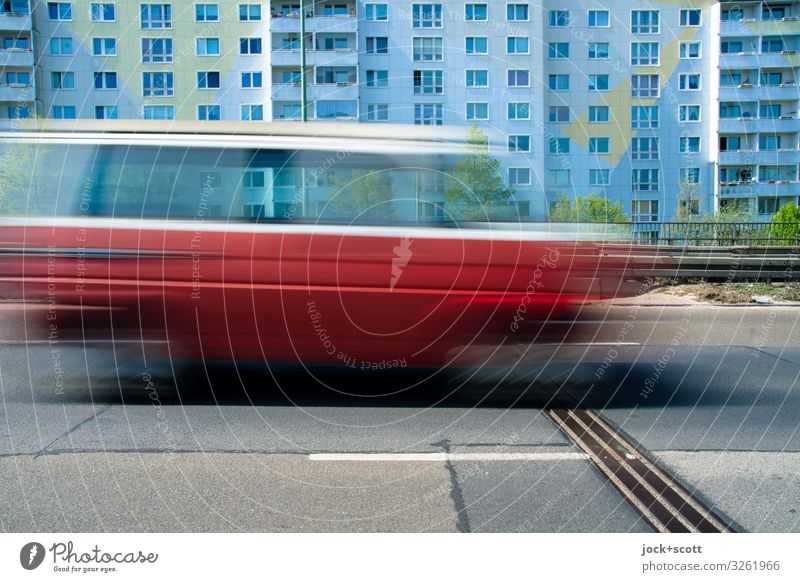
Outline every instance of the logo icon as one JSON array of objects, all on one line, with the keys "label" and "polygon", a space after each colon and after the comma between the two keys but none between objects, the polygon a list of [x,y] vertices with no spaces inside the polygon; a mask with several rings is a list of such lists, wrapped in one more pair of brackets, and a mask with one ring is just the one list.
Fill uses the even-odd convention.
[{"label": "logo icon", "polygon": [[411,246],[413,241],[408,237],[401,237],[399,245],[393,248],[394,256],[392,260],[390,290],[394,289],[402,275],[404,267],[406,267],[412,256]]},{"label": "logo icon", "polygon": [[20,562],[23,568],[27,570],[33,570],[40,566],[45,557],[45,549],[43,545],[37,542],[29,542],[23,546],[20,552]]}]

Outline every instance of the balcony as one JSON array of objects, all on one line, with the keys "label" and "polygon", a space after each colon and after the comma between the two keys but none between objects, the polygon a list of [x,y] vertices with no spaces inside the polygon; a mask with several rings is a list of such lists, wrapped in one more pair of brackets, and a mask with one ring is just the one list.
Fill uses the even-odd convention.
[{"label": "balcony", "polygon": [[[307,33],[328,32],[342,33],[347,32],[355,33],[358,29],[358,17],[349,15],[339,15],[335,16],[314,16],[306,18],[305,27]],[[277,16],[270,19],[270,30],[273,32],[281,32],[300,33],[300,20],[299,16]]]},{"label": "balcony", "polygon": [[756,151],[753,149],[741,149],[734,151],[720,151],[718,155],[718,162],[720,166],[725,166],[729,165],[733,166],[744,165],[752,165],[754,162]]},{"label": "balcony", "polygon": [[357,100],[359,96],[358,84],[342,83],[317,83],[309,86],[308,91],[308,97],[313,100],[324,99],[347,100]]},{"label": "balcony", "polygon": [[765,35],[787,35],[800,33],[800,20],[793,16],[790,16],[780,20],[763,20],[760,18],[746,18],[740,22],[733,22],[729,21],[720,23],[720,36],[739,36],[744,35],[749,36],[754,34]]},{"label": "balcony", "polygon": [[757,120],[752,117],[747,117],[743,118],[719,118],[719,133],[736,134],[742,133],[744,134],[757,132]]},{"label": "balcony", "polygon": [[301,97],[301,87],[300,83],[283,83],[273,82],[272,89],[272,97],[273,101],[300,101]]},{"label": "balcony", "polygon": [[730,184],[728,183],[719,185],[719,196],[724,197],[735,197],[739,198],[743,197],[762,196],[796,196],[800,190],[800,184],[796,181],[791,181],[761,182],[754,181],[747,183]]},{"label": "balcony", "polygon": [[24,67],[31,68],[34,64],[34,60],[32,51],[21,49],[0,49],[0,67]]},{"label": "balcony", "polygon": [[307,64],[310,66],[329,66],[333,65],[340,66],[358,66],[358,52],[353,48],[347,49],[336,49],[332,50],[320,49],[311,50],[307,51]]},{"label": "balcony", "polygon": [[22,14],[7,12],[0,12],[0,31],[14,31],[14,32],[27,30],[31,30],[31,18],[30,14]]},{"label": "balcony", "polygon": [[[357,100],[359,96],[359,92],[357,84],[339,84],[309,83],[307,86],[307,97],[309,101],[315,101],[321,99],[350,100]],[[299,83],[274,83],[272,90],[272,99],[275,101],[300,101],[301,97],[301,87]]]},{"label": "balcony", "polygon": [[5,102],[18,103],[22,104],[32,102],[34,97],[34,90],[32,86],[28,85],[0,85],[0,102]]},{"label": "balcony", "polygon": [[758,100],[781,101],[788,101],[800,99],[800,88],[793,82],[788,82],[780,85],[766,85],[762,86],[757,84],[747,83],[735,86],[730,86],[724,85],[719,87],[719,101],[753,101]]},{"label": "balcony", "polygon": [[756,151],[753,158],[755,164],[766,165],[793,165],[800,162],[800,151],[794,148],[788,148],[784,149],[767,151]]}]

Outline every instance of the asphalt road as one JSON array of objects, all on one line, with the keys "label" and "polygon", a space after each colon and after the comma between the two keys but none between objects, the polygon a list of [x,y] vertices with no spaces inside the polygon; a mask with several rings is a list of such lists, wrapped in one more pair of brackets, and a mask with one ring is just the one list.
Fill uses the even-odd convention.
[{"label": "asphalt road", "polygon": [[0,313],[0,531],[575,531],[644,532],[652,529],[543,413],[544,406],[590,407],[649,453],[708,505],[743,531],[800,531],[800,307],[635,306],[627,304],[586,308],[577,321],[548,322],[536,346],[508,344],[497,350],[476,349],[466,355],[476,367],[458,374],[310,375],[306,372],[251,366],[182,366],[173,373],[162,365],[116,362],[103,347],[25,343],[24,330]]}]

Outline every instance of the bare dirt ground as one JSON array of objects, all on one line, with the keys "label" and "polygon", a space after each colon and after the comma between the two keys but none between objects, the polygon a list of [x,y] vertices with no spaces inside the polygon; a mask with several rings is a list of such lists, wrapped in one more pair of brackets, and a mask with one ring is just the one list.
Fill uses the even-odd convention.
[{"label": "bare dirt ground", "polygon": [[752,304],[766,300],[756,301],[753,297],[766,298],[771,303],[787,303],[800,302],[800,283],[716,283],[700,282],[676,284],[665,283],[649,293],[650,297],[663,296],[681,297],[705,303],[730,304]]}]

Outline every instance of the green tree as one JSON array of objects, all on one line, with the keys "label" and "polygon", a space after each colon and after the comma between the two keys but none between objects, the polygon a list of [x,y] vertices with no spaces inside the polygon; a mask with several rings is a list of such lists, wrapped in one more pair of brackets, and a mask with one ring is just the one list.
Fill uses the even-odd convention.
[{"label": "green tree", "polygon": [[393,203],[394,197],[394,189],[391,176],[389,172],[354,169],[344,178],[339,175],[333,176],[332,180],[335,190],[325,211],[338,218],[349,221],[364,222],[374,222],[391,221],[397,219],[397,213]]},{"label": "green tree", "polygon": [[550,222],[567,222],[626,223],[630,221],[620,201],[613,202],[607,198],[602,197],[595,192],[586,197],[577,196],[574,203],[563,193],[550,209],[549,218]]},{"label": "green tree", "polygon": [[691,222],[699,219],[699,208],[700,204],[699,193],[699,185],[692,179],[680,182],[678,196],[678,208],[676,218],[679,222]]},{"label": "green tree", "polygon": [[45,185],[53,180],[53,167],[51,167],[53,156],[52,148],[35,144],[19,144],[5,144],[0,149],[0,215],[7,216],[30,214],[45,209],[52,197]]},{"label": "green tree", "polygon": [[465,220],[480,221],[510,219],[515,217],[516,213],[512,205],[514,192],[505,182],[498,171],[500,161],[488,156],[488,137],[479,127],[472,126],[467,141],[467,152],[464,158],[455,163],[448,175],[444,193],[448,214],[455,220]]},{"label": "green tree", "polygon": [[791,202],[782,206],[771,218],[770,236],[774,239],[778,239],[772,244],[787,246],[791,246],[800,244],[800,208]]}]

